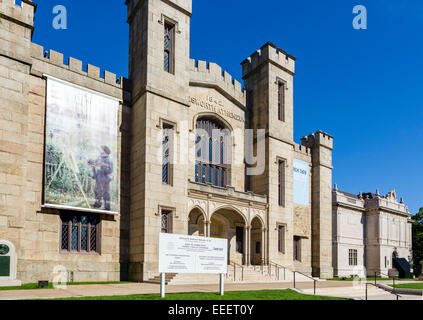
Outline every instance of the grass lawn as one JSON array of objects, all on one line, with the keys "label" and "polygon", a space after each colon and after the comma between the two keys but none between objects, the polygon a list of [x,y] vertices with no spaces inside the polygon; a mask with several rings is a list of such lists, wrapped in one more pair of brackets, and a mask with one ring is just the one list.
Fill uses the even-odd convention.
[{"label": "grass lawn", "polygon": [[[4,287],[0,287],[0,291],[5,290],[23,290],[44,289],[53,289],[53,283],[49,282],[48,286],[44,288],[40,288],[38,287],[38,283],[34,283],[24,284],[22,286]],[[118,284],[133,283],[131,282],[75,282],[71,283],[67,283],[67,285],[85,285],[104,284]]]},{"label": "grass lawn", "polygon": [[[413,283],[399,284],[395,284],[395,288],[404,289],[418,289],[423,290],[423,282],[418,282],[420,283]],[[392,284],[388,286],[392,286],[390,287],[394,286]]]},{"label": "grass lawn", "polygon": [[288,289],[284,290],[271,290],[249,291],[235,291],[225,292],[225,296],[221,296],[217,293],[191,293],[171,294],[167,294],[165,299],[161,299],[159,294],[135,295],[113,296],[84,297],[61,299],[53,299],[56,300],[348,300],[345,299],[301,294],[293,290]]}]

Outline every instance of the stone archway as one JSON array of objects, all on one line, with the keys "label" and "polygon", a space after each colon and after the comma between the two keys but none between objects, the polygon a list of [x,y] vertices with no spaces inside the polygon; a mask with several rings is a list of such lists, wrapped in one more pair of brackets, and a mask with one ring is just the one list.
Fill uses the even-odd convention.
[{"label": "stone archway", "polygon": [[15,247],[12,243],[6,240],[0,240],[0,286],[21,286],[21,281],[16,280],[17,272],[17,257]]},{"label": "stone archway", "polygon": [[211,216],[210,237],[225,238],[228,240],[228,263],[234,262],[238,264],[248,264],[248,247],[248,227],[247,222],[244,216],[233,208],[227,207],[216,210]]},{"label": "stone archway", "polygon": [[188,235],[193,236],[207,236],[207,223],[205,217],[206,217],[204,212],[199,208],[198,207],[194,207],[191,211],[189,215],[188,224]]},{"label": "stone archway", "polygon": [[256,216],[251,222],[251,245],[250,249],[251,255],[251,265],[262,265],[264,262],[264,228],[263,223],[260,218]]}]

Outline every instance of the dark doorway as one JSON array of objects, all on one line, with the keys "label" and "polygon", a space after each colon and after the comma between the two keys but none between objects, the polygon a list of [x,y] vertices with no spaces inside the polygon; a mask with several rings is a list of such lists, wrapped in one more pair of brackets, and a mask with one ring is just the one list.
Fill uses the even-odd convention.
[{"label": "dark doorway", "polygon": [[244,239],[243,234],[244,228],[242,227],[236,227],[236,251],[239,253],[245,253],[243,252],[244,244]]}]

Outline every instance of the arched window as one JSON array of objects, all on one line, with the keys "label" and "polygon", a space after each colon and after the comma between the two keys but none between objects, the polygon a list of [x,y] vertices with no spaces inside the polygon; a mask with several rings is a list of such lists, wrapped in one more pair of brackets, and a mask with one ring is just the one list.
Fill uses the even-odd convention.
[{"label": "arched window", "polygon": [[230,138],[230,131],[224,127],[221,123],[213,119],[206,117],[200,117],[196,123],[196,154],[195,177],[195,181],[201,183],[210,183],[219,187],[226,187],[228,184],[228,175],[230,168],[231,155]]}]

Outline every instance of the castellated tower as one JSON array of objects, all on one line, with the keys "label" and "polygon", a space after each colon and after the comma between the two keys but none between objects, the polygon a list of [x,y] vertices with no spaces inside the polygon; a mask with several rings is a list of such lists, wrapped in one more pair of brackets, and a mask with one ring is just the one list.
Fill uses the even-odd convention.
[{"label": "castellated tower", "polygon": [[[293,141],[293,80],[295,73],[295,58],[269,42],[242,62],[243,74],[247,96],[248,121],[247,128],[256,129],[266,129],[266,139],[265,172],[260,175],[247,176],[247,190],[255,193],[267,195],[269,204],[268,232],[269,254],[269,262],[277,263],[286,267],[311,274],[311,242],[310,235],[302,234],[302,255],[301,262],[294,260],[293,242],[296,235],[301,236],[300,232],[294,228],[293,177],[293,164],[297,154],[295,150],[301,150]],[[308,163],[310,158],[305,149],[298,156]],[[309,208],[305,207],[306,212],[305,217],[310,212]],[[309,220],[304,224],[310,224]]]},{"label": "castellated tower", "polygon": [[[161,215],[167,210],[172,213],[173,233],[187,234],[186,222],[179,218],[178,213],[187,211],[186,199],[188,174],[187,159],[181,159],[178,126],[188,120],[189,98],[189,56],[190,22],[192,7],[192,0],[127,0],[130,33],[129,73],[132,84],[132,113],[131,176],[130,251],[129,275],[132,280],[147,280],[155,275],[158,267],[158,236],[161,230]],[[169,128],[173,129],[175,144],[174,158],[182,163],[175,165],[168,182],[162,184],[162,131]],[[185,149],[183,156],[188,158],[188,153]],[[174,184],[179,188],[171,188]],[[166,208],[161,206],[166,203]]]},{"label": "castellated tower", "polygon": [[326,133],[319,131],[301,139],[302,145],[311,148],[312,152],[312,214],[313,226],[313,258],[312,260],[313,274],[322,278],[329,278],[333,276],[332,253],[332,171],[333,168],[332,163],[333,137]]},{"label": "castellated tower", "polygon": [[[304,139],[301,146],[293,141],[293,80],[295,73],[295,58],[271,43],[267,43],[242,63],[247,98],[248,120],[247,128],[266,130],[266,165],[265,172],[261,175],[247,177],[247,190],[260,194],[268,194],[269,208],[268,229],[269,259],[268,263],[276,263],[292,269],[319,277],[332,277],[331,205],[332,159],[333,140],[331,136],[318,132]],[[297,173],[304,173],[304,177],[299,177]]]},{"label": "castellated tower", "polygon": [[[21,230],[24,225],[25,219],[27,198],[25,193],[33,191],[35,187],[28,183],[31,173],[27,168],[31,164],[28,160],[29,153],[28,146],[30,131],[28,124],[30,119],[29,108],[30,73],[32,68],[31,49],[31,41],[34,28],[33,23],[36,6],[32,1],[23,0],[20,6],[15,4],[15,0],[2,0],[0,4],[0,90],[2,114],[1,125],[2,134],[0,144],[0,150],[2,154],[0,162],[0,176],[11,178],[6,181],[0,181],[1,199],[10,201],[1,201],[1,215],[5,217],[8,227],[5,232],[1,232],[0,238],[6,238],[18,248],[18,254],[21,254]],[[13,176],[14,181],[10,181]]]},{"label": "castellated tower", "polygon": [[[192,0],[170,0],[166,1],[148,0],[127,0],[128,12],[128,22],[130,26],[129,53],[129,74],[133,84],[133,101],[135,101],[147,91],[166,96],[172,93],[170,98],[181,103],[186,103],[189,84],[189,63],[190,19],[192,15]],[[164,33],[169,26],[171,54],[169,72],[164,72]]]}]

